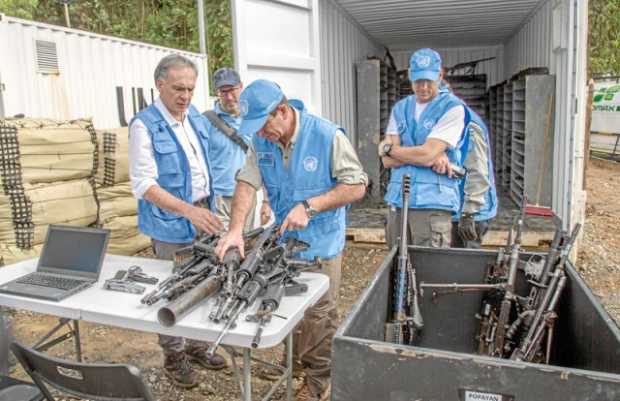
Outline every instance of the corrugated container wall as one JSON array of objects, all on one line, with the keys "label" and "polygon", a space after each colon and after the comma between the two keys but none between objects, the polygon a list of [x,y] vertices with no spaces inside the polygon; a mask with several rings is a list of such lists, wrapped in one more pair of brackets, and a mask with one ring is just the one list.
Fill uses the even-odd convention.
[{"label": "corrugated container wall", "polygon": [[322,116],[341,125],[347,132],[354,145],[357,143],[356,120],[356,91],[356,63],[370,56],[380,56],[385,52],[373,42],[362,28],[347,14],[331,0],[321,0],[319,5],[320,17],[321,70],[322,82]]},{"label": "corrugated container wall", "polygon": [[[93,117],[96,128],[119,128],[123,122],[128,122],[140,107],[138,96],[141,91],[145,100],[149,105],[158,94],[154,86],[153,72],[160,59],[173,52],[185,55],[196,63],[199,71],[198,80],[193,102],[201,111],[208,106],[208,80],[204,79],[207,71],[206,58],[202,55],[61,27],[8,17],[0,14],[0,79],[2,84],[0,94],[5,116],[21,114],[31,117],[66,119]],[[119,107],[119,88],[123,89],[124,117]]]}]

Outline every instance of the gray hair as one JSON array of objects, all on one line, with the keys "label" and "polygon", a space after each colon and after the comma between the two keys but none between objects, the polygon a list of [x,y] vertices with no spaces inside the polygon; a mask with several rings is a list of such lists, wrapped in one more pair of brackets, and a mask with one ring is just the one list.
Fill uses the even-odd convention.
[{"label": "gray hair", "polygon": [[188,67],[194,70],[197,77],[198,73],[198,70],[194,62],[190,59],[184,56],[177,54],[171,54],[161,59],[156,68],[154,74],[154,78],[156,83],[159,79],[166,79],[168,75],[169,70],[176,67]]}]

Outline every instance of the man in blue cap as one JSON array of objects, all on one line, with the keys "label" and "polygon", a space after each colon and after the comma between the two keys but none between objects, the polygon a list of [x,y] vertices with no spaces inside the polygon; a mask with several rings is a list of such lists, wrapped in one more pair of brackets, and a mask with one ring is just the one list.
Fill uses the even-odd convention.
[{"label": "man in blue cap", "polygon": [[305,373],[305,382],[297,396],[297,400],[328,400],[330,393],[331,341],[336,329],[337,313],[336,309],[341,272],[342,252],[345,241],[345,206],[363,197],[368,179],[351,144],[340,127],[308,112],[301,101],[287,99],[278,85],[268,80],[256,80],[243,91],[240,102],[243,118],[240,133],[254,134],[245,165],[238,174],[232,209],[232,220],[228,232],[219,243],[217,251],[221,258],[230,246],[243,250],[242,228],[245,216],[250,212],[252,195],[264,185],[283,238],[293,237],[309,244],[310,248],[296,256],[309,260],[320,257],[323,269],[317,271],[330,277],[330,289],[315,306],[307,310],[303,320],[295,330],[293,351],[295,360],[300,363]]},{"label": "man in blue cap", "polygon": [[[153,250],[157,259],[172,260],[175,251],[190,245],[199,231],[213,233],[221,231],[224,227],[212,210],[213,206],[212,185],[205,119],[191,103],[198,71],[193,62],[184,56],[173,54],[163,58],[155,68],[154,79],[159,95],[155,102],[137,114],[129,125],[129,170],[133,194],[138,200],[138,226],[140,231],[151,238]],[[159,343],[164,353],[164,373],[178,386],[188,388],[198,385],[197,374],[189,362],[195,362],[209,369],[221,369],[227,366],[223,356],[207,354],[207,344],[194,340],[185,340],[180,337],[159,335]]]},{"label": "man in blue cap", "polygon": [[411,178],[411,191],[408,216],[409,237],[412,244],[435,247],[449,247],[451,243],[451,215],[460,211],[459,181],[451,178],[451,174],[439,174],[431,168],[435,163],[440,163],[445,154],[450,163],[460,166],[462,162],[461,150],[465,141],[465,128],[469,122],[469,115],[462,101],[448,92],[439,91],[441,68],[441,58],[437,52],[431,49],[425,48],[417,51],[411,56],[409,74],[413,86],[414,94],[398,102],[393,108],[386,133],[386,137],[379,145],[379,153],[385,167],[391,168],[391,175],[385,198],[390,207],[386,229],[386,238],[389,246],[395,246],[399,231],[400,209],[402,205],[402,178],[407,173]]},{"label": "man in blue cap", "polygon": [[[213,76],[213,85],[218,99],[214,108],[203,113],[208,120],[207,124],[209,147],[209,159],[211,163],[212,185],[215,196],[215,207],[217,215],[224,226],[228,227],[231,215],[232,197],[236,183],[235,176],[237,172],[245,163],[246,153],[251,139],[251,135],[241,135],[238,131],[241,121],[239,105],[239,100],[243,85],[237,72],[231,68],[226,67],[216,70]],[[261,222],[265,225],[271,216],[271,211],[265,198],[261,203]],[[253,229],[255,207],[254,206],[245,221],[244,232]]]}]

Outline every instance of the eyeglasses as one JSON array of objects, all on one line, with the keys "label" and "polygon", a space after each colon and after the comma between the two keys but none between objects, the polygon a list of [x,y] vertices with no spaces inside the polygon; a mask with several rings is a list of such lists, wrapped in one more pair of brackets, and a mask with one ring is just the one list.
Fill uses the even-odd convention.
[{"label": "eyeglasses", "polygon": [[231,94],[236,91],[238,91],[240,90],[240,86],[234,86],[224,89],[222,88],[217,90],[217,94],[220,96],[223,96]]}]

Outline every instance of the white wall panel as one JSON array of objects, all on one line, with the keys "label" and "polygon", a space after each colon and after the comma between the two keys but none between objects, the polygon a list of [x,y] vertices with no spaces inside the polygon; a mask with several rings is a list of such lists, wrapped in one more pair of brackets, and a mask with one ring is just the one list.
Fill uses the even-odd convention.
[{"label": "white wall panel", "polygon": [[232,0],[233,27],[234,33],[233,38],[236,67],[246,85],[259,78],[272,80],[280,85],[284,93],[290,98],[302,99],[308,108],[320,114],[322,101],[320,79],[319,21],[318,0]]},{"label": "white wall panel", "polygon": [[356,121],[357,117],[356,104],[356,76],[355,63],[369,57],[382,55],[383,51],[353,19],[339,6],[331,0],[320,0],[320,17],[321,21],[320,32],[323,105],[323,116],[328,119],[344,127],[352,141],[355,145],[357,139],[356,132]]},{"label": "white wall panel", "polygon": [[[136,88],[142,88],[146,102],[150,104],[152,100],[151,91],[154,97],[158,96],[153,80],[154,69],[161,58],[173,52],[185,55],[197,64],[199,71],[198,80],[193,102],[201,111],[208,105],[208,82],[205,78],[207,69],[206,58],[201,55],[77,30],[8,17],[2,15],[0,23],[0,76],[5,89],[1,93],[6,117],[22,113],[27,116],[66,119],[93,117],[95,128],[114,128],[120,126],[120,118],[117,106],[117,87],[122,87],[125,107],[125,120],[129,121],[134,113],[133,101],[137,98]],[[59,68],[59,74],[43,74],[37,71],[35,40],[52,41],[56,44]]]},{"label": "white wall panel", "polygon": [[[493,45],[495,46],[475,47],[449,48],[434,48],[441,55],[443,65],[450,67],[456,64],[486,58],[495,57],[495,59],[479,63],[475,71],[478,74],[487,74],[487,85],[491,86],[504,80],[504,49],[503,45]],[[409,67],[409,60],[412,54],[416,49],[411,49],[392,52],[395,62],[399,70],[406,69]]]}]

